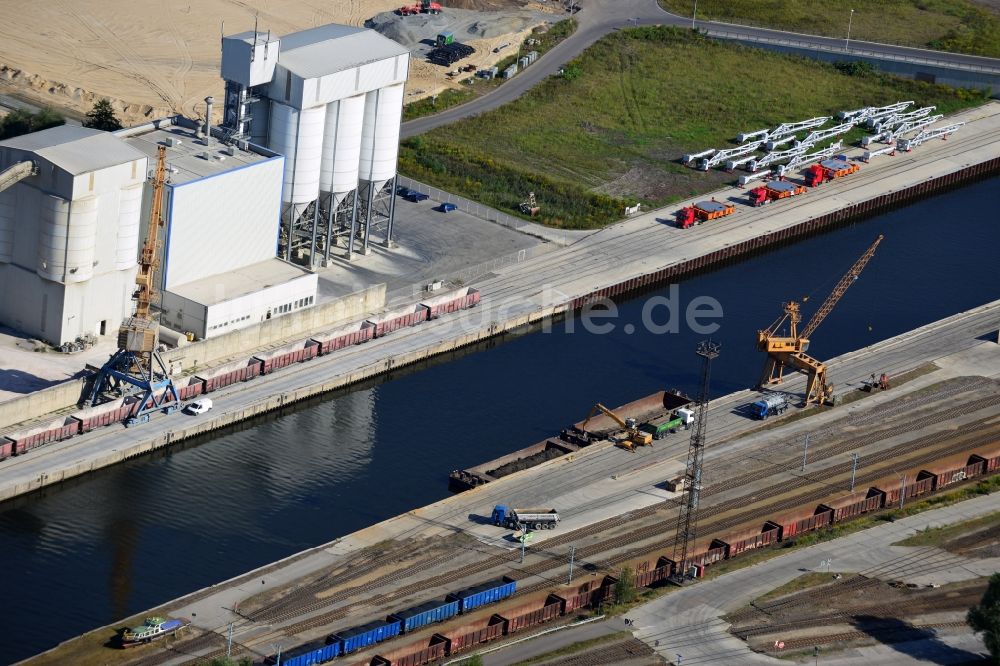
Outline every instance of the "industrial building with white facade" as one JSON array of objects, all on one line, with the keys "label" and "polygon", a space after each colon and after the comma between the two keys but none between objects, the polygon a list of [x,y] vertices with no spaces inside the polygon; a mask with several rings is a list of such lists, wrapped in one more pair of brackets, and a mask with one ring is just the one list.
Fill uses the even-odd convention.
[{"label": "industrial building with white facade", "polygon": [[117,335],[119,323],[132,312],[144,182],[147,176],[147,156],[112,135],[97,130],[65,125],[0,142],[0,323],[58,346],[87,335]]},{"label": "industrial building with white facade", "polygon": [[223,38],[222,74],[226,82],[224,122],[206,132],[206,126],[177,117],[111,133],[64,125],[0,143],[0,324],[57,345],[85,335],[116,335],[119,324],[132,312],[137,258],[150,208],[149,176],[160,146],[166,146],[167,178],[163,208],[158,283],[161,289],[161,325],[206,339],[316,305],[317,275],[310,269],[327,264],[333,255],[349,258],[368,251],[370,242],[390,243],[403,88],[410,56],[405,48],[371,30],[331,24],[280,38],[255,31]]}]

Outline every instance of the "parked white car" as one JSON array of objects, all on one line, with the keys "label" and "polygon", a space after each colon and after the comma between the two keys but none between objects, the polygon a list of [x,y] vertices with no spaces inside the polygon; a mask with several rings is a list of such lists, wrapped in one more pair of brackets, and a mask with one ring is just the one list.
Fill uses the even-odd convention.
[{"label": "parked white car", "polygon": [[206,413],[212,409],[213,403],[211,399],[205,398],[188,404],[185,409],[186,413],[194,415],[202,414]]}]

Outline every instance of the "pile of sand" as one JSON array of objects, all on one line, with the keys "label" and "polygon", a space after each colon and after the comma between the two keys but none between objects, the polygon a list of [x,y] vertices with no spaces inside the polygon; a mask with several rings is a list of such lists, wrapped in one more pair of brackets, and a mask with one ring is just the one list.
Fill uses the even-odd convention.
[{"label": "pile of sand", "polygon": [[[150,0],[56,0],[31,4],[30,10],[7,12],[0,26],[0,92],[17,94],[45,104],[85,114],[101,96],[111,99],[125,125],[179,112],[195,118],[203,114],[206,95],[222,96],[223,87],[219,72],[221,34],[253,29],[256,14],[260,28],[280,35],[328,23],[341,23],[359,26],[378,16],[396,16],[390,12],[405,2],[401,0],[349,0],[321,3],[304,3],[291,0],[207,0],[163,3]],[[405,45],[432,38],[440,31],[451,29],[461,37],[494,38],[503,30],[520,33],[533,19],[559,11],[558,3],[517,0],[440,0],[447,10],[440,16],[405,17],[407,24],[392,28],[389,20],[380,20],[388,32],[396,31]],[[416,66],[408,90],[448,86],[444,72]],[[429,18],[426,31],[415,24]]]}]

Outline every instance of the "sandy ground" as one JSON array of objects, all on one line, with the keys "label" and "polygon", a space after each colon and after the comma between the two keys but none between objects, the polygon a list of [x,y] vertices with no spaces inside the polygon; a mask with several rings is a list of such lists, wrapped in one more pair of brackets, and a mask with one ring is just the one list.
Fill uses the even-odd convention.
[{"label": "sandy ground", "polygon": [[[31,4],[30,11],[18,0],[0,0],[0,8],[5,19],[0,25],[0,92],[18,94],[46,104],[86,113],[99,97],[110,97],[126,125],[177,112],[196,118],[204,110],[203,99],[209,95],[222,96],[222,83],[219,77],[220,35],[252,29],[256,13],[260,28],[280,35],[332,22],[361,26],[371,18],[405,4],[400,0],[341,0],[326,3],[285,0],[214,0],[153,2],[149,0],[56,0]],[[548,0],[444,0],[445,7],[464,7],[485,28],[486,40],[466,40],[477,49],[477,57],[489,54],[496,43],[516,40],[493,34],[509,25],[519,34],[526,34],[523,25],[505,14],[559,14],[559,3]],[[416,61],[408,88],[431,94],[448,85],[444,70]],[[467,61],[485,65],[486,58]],[[447,10],[436,19],[447,19]]]}]

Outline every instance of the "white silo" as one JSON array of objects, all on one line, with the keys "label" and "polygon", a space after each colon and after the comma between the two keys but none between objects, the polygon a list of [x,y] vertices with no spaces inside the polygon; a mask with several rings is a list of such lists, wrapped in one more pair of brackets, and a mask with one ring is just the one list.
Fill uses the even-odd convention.
[{"label": "white silo", "polygon": [[69,201],[56,196],[46,195],[42,198],[40,232],[38,242],[38,275],[46,279],[68,283],[87,281],[93,274],[93,264],[96,246],[97,227],[98,197]]},{"label": "white silo", "polygon": [[137,264],[141,218],[143,183],[138,183],[121,190],[120,199],[115,261],[115,268],[119,270],[131,268]]},{"label": "white silo", "polygon": [[[390,248],[395,200],[386,194],[385,185],[395,179],[403,90],[409,69],[409,49],[370,29],[330,24],[283,36],[278,40],[266,39],[256,30],[223,38],[222,71],[227,91],[225,121],[228,135],[240,140],[262,141],[286,160],[279,253],[287,260],[307,260],[314,265],[329,260],[331,248],[350,227],[347,255],[352,256],[354,239],[363,239],[364,253],[368,252],[369,227],[374,219],[385,232],[381,242]],[[307,144],[304,133],[311,133],[318,124],[320,135],[315,144]],[[307,121],[306,116],[322,106],[323,120]],[[323,151],[319,163],[313,163],[313,148]],[[301,172],[316,169],[315,183]]]},{"label": "white silo", "polygon": [[0,262],[7,263],[12,262],[13,250],[13,240],[15,224],[15,199],[16,195],[14,190],[8,189],[0,193]]},{"label": "white silo", "polygon": [[328,103],[326,115],[320,190],[325,194],[332,194],[330,209],[335,209],[346,195],[356,189],[358,182],[362,141],[362,128],[365,115],[365,95],[359,95]]},{"label": "white silo", "polygon": [[360,163],[360,178],[372,185],[372,193],[380,190],[396,173],[403,94],[403,83],[371,91],[366,94]]},{"label": "white silo", "polygon": [[317,199],[320,191],[320,178],[326,110],[325,105],[299,110],[274,101],[272,108],[269,145],[275,151],[285,156],[285,164],[282,199],[283,203],[295,205],[311,203]]}]

